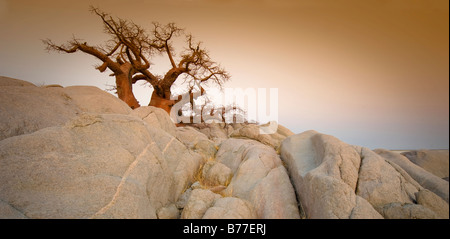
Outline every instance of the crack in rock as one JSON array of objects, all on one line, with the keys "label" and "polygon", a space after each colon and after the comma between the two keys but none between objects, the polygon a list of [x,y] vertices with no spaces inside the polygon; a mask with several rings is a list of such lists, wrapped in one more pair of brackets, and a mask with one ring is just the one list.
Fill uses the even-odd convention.
[{"label": "crack in rock", "polygon": [[155,142],[151,142],[153,143],[147,145],[146,147],[136,158],[130,165],[122,177],[121,181],[118,186],[115,193],[112,198],[111,201],[97,212],[90,217],[91,219],[99,216],[103,214],[109,210],[116,202],[123,187],[131,173],[138,163],[141,158],[145,158],[141,155],[145,155],[150,147]]}]

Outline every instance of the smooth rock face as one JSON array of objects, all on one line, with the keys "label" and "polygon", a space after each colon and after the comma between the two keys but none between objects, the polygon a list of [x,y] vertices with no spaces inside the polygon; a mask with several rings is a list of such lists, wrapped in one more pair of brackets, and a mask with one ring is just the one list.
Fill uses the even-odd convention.
[{"label": "smooth rock face", "polygon": [[426,170],[431,173],[441,178],[449,178],[449,150],[416,150],[407,152],[400,153],[409,159],[410,161]]},{"label": "smooth rock face", "polygon": [[257,125],[249,124],[247,125],[243,125],[243,126],[236,129],[230,136],[233,137],[246,137],[252,139],[256,139],[259,135],[259,128]]},{"label": "smooth rock face", "polygon": [[18,79],[11,78],[2,76],[0,76],[0,87],[9,86],[37,86],[29,82],[20,80]]},{"label": "smooth rock face", "polygon": [[[250,193],[249,200],[253,203],[256,213],[260,218],[273,219],[299,219],[300,217],[298,205],[295,195],[294,189],[291,184],[288,174],[284,166],[281,165],[270,170],[266,177],[263,178],[259,183],[255,185],[254,190]],[[239,182],[237,178],[235,182]]]},{"label": "smooth rock face", "polygon": [[448,204],[438,196],[430,191],[425,189],[418,183],[405,171],[399,166],[392,162],[387,161],[374,152],[366,148],[360,148],[361,153],[362,163],[360,170],[357,192],[358,195],[364,198],[373,205],[376,210],[386,218],[398,218],[411,219],[420,218],[424,219],[429,218],[442,218],[443,216],[438,214],[443,210],[447,212],[448,218]]},{"label": "smooth rock face", "polygon": [[[30,134],[10,138],[0,141],[0,182],[0,201],[9,205],[28,218],[156,218],[156,210],[161,207],[177,200],[183,189],[189,182],[198,166],[199,157],[191,156],[182,143],[177,149],[174,138],[161,129],[151,128],[137,118],[124,115],[109,115],[83,114],[61,127],[49,127]],[[173,157],[163,149],[169,149],[184,157]],[[164,145],[164,138],[171,140]]]},{"label": "smooth rock face", "polygon": [[62,126],[69,120],[83,112],[117,114],[127,114],[132,111],[125,103],[112,95],[101,90],[95,87],[85,86],[76,86],[64,88],[56,87],[37,87],[30,83],[3,77],[0,80],[0,140],[13,136],[31,133],[44,128],[54,126]]},{"label": "smooth rock face", "polygon": [[250,124],[202,124],[176,128],[165,111],[154,107],[141,107],[132,111],[123,101],[97,88],[88,86],[64,87],[53,85],[39,87],[27,82],[0,76],[0,218],[155,218],[166,219],[187,218],[221,218],[225,219],[268,218],[306,218],[449,218],[448,182],[440,178],[448,175],[448,152],[422,150],[403,153],[408,157],[386,150],[370,150],[363,147],[348,145],[331,136],[309,131],[296,135],[279,124],[276,134],[260,135],[258,126]]},{"label": "smooth rock face", "polygon": [[194,145],[193,150],[198,153],[202,155],[206,159],[211,159],[215,158],[216,152],[217,154],[217,149],[214,143],[210,140],[200,140]]},{"label": "smooth rock face", "polygon": [[190,195],[189,199],[181,215],[182,220],[183,219],[201,219],[204,215],[207,210],[214,204],[215,200],[221,197],[219,194],[214,193],[209,190],[201,189],[194,189]]},{"label": "smooth rock face", "polygon": [[185,127],[180,127],[176,128],[176,138],[181,142],[188,148],[202,156],[204,161],[210,160],[214,158],[217,151],[217,149],[214,142],[208,139],[208,137],[194,128],[189,126]]},{"label": "smooth rock face", "polygon": [[331,136],[320,134],[314,131],[308,131],[301,134],[291,136],[284,140],[281,146],[281,156],[283,160],[287,165],[291,178],[296,189],[307,218],[382,218],[380,214],[363,198],[355,194],[358,178],[358,173],[361,159],[357,151],[351,146],[341,142],[337,139]]},{"label": "smooth rock face", "polygon": [[216,186],[220,185],[227,186],[229,183],[233,175],[230,169],[225,165],[221,163],[215,161],[211,161],[206,163],[205,163],[203,167],[202,174],[204,178],[204,182],[203,183],[208,186]]},{"label": "smooth rock face", "polygon": [[219,144],[228,138],[228,136],[231,132],[233,129],[231,125],[226,125],[222,123],[200,123],[202,124],[197,124],[195,125],[196,129],[205,135],[211,140],[217,144]]},{"label": "smooth rock face", "polygon": [[151,126],[163,129],[165,131],[171,135],[175,137],[176,137],[176,127],[172,121],[167,113],[162,109],[156,107],[150,106],[142,106],[138,108],[131,111],[130,115],[138,117]]},{"label": "smooth rock face", "polygon": [[71,99],[61,88],[42,88],[34,86],[20,86],[8,84],[9,85],[0,87],[0,140],[14,136],[31,133],[44,128],[58,125],[61,126],[70,119],[76,117],[81,111]]},{"label": "smooth rock face", "polygon": [[286,171],[282,165],[280,159],[273,148],[252,140],[238,139],[228,139],[223,142],[217,154],[216,160],[230,168],[234,175],[229,185],[221,194],[247,200],[254,206],[257,218],[300,218],[294,191]]},{"label": "smooth rock face", "polygon": [[26,219],[27,217],[21,212],[11,206],[11,205],[0,200],[0,219]]},{"label": "smooth rock face", "polygon": [[380,210],[382,215],[387,219],[435,219],[437,218],[435,213],[431,210],[422,206],[415,204],[403,204],[398,202],[394,202],[396,203],[387,204]]},{"label": "smooth rock face", "polygon": [[278,149],[282,141],[288,136],[293,135],[293,133],[286,128],[278,124],[277,132],[270,134],[260,134],[260,127],[263,127],[264,125],[259,126],[254,124],[243,124],[245,125],[240,125],[231,133],[230,137],[239,138],[247,138],[255,140],[272,147],[275,149]]},{"label": "smooth rock face", "polygon": [[186,126],[188,127],[180,127],[176,128],[176,137],[183,143],[190,148],[194,148],[195,145],[201,141],[207,141],[209,140],[207,136],[202,133],[198,131],[192,127]]},{"label": "smooth rock face", "polygon": [[294,134],[293,132],[279,124],[277,130],[274,134],[260,134],[260,128],[268,125],[269,124],[261,125],[252,124],[244,123],[233,123],[229,124],[219,123],[202,123],[193,125],[196,129],[206,135],[207,137],[218,145],[230,137],[237,138],[246,138],[258,141],[266,145],[273,147],[274,149],[278,149],[281,143],[285,138]]},{"label": "smooth rock face", "polygon": [[157,211],[157,215],[158,219],[179,219],[180,217],[180,213],[178,209],[175,204],[171,204],[169,205],[161,208]]},{"label": "smooth rock face", "polygon": [[278,123],[277,133],[285,137],[288,137],[291,136],[296,134],[292,132],[292,131],[285,127],[279,124]]},{"label": "smooth rock face", "polygon": [[130,107],[125,103],[113,95],[106,92],[96,87],[90,86],[70,86],[65,88],[62,88],[62,90],[74,103],[81,111],[86,112],[108,114],[127,114],[132,111]]},{"label": "smooth rock face", "polygon": [[[194,181],[194,177],[203,162],[203,158],[201,155],[190,150],[182,143],[164,131],[158,128],[153,128],[149,127],[149,131],[153,138],[155,143],[159,150],[156,150],[156,153],[161,152],[157,157],[164,160],[161,164],[161,166],[168,170],[168,173],[161,174],[151,185],[152,187],[148,190],[148,194],[156,199],[160,198],[163,195],[170,195],[169,202],[176,202],[185,189]],[[166,204],[163,200],[158,206],[158,207]]]},{"label": "smooth rock face", "polygon": [[[134,217],[155,218],[154,209],[144,197],[146,188],[146,177],[136,183],[129,178],[135,176],[134,172],[137,164],[148,164],[155,160],[154,155],[148,155],[148,148],[152,139],[142,123],[125,116],[115,115],[111,117],[95,115],[84,115],[63,127],[53,127],[44,129],[31,134],[6,139],[0,142],[0,175],[2,183],[0,187],[0,196],[1,200],[13,206],[30,218],[74,218],[107,217]],[[118,205],[126,202],[134,206],[128,208],[128,213],[121,210],[115,211]],[[126,121],[126,131],[136,135],[132,139],[120,134],[123,129]]]},{"label": "smooth rock face", "polygon": [[256,219],[256,215],[253,207],[251,203],[245,200],[233,197],[226,197],[217,199],[212,207],[208,208],[203,217],[203,219]]},{"label": "smooth rock face", "polygon": [[436,213],[437,217],[437,218],[444,219],[449,219],[449,204],[447,203],[441,198],[427,189],[423,189],[421,190],[415,194],[417,202],[417,204],[419,204],[431,210]]},{"label": "smooth rock face", "polygon": [[415,194],[420,190],[420,186],[414,182],[409,182],[393,167],[381,157],[374,152],[366,148],[362,148],[361,157],[363,158],[360,170],[357,192],[358,195],[364,198],[375,207],[382,207],[386,204],[394,202],[407,203],[413,204],[415,200]]},{"label": "smooth rock face", "polygon": [[[427,190],[410,175],[406,169],[397,164],[392,160],[388,160],[371,150],[363,147],[348,145],[331,136],[321,134],[314,131],[308,131],[301,134],[288,137],[281,145],[281,157],[287,165],[291,178],[296,189],[307,218],[424,218],[443,218],[448,217],[448,203],[432,192]],[[391,152],[385,151],[383,155]]]},{"label": "smooth rock face", "polygon": [[221,144],[219,149],[216,155],[216,160],[230,168],[234,174],[243,160],[242,155],[245,154],[248,148],[253,145],[260,145],[260,143],[251,140],[237,139],[228,139]]},{"label": "smooth rock face", "polygon": [[449,201],[449,182],[444,180],[420,167],[410,161],[409,159],[402,155],[394,152],[382,149],[373,150],[387,161],[394,163],[400,167],[405,171],[416,181],[423,187],[431,191],[436,194],[442,198],[448,203]]},{"label": "smooth rock face", "polygon": [[192,188],[188,188],[182,193],[175,204],[175,206],[179,209],[183,209],[186,205],[188,201],[193,189]]}]

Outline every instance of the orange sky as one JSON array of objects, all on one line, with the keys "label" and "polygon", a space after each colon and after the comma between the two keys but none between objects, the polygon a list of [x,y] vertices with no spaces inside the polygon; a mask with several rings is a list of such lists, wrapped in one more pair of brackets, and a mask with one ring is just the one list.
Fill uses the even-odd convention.
[{"label": "orange sky", "polygon": [[[89,0],[67,1],[45,0],[0,0],[0,75],[18,78],[38,84],[93,85],[103,88],[114,83],[114,79],[95,70],[92,66],[99,63],[90,56],[82,54],[62,55],[54,53],[46,54],[40,39],[50,38],[61,43],[75,35],[91,43],[101,43],[105,38],[100,21],[87,11],[89,5],[99,6],[105,11],[120,17],[130,19],[143,26],[150,26],[151,21],[175,22],[190,32],[208,48],[213,58],[232,74],[232,80],[225,86],[232,87],[279,88],[279,122],[297,133],[312,129],[335,136],[349,143],[374,148],[381,147],[395,149],[430,148],[449,148],[449,0],[206,0]],[[144,105],[149,101],[151,88],[142,88],[137,90],[140,103]]]}]

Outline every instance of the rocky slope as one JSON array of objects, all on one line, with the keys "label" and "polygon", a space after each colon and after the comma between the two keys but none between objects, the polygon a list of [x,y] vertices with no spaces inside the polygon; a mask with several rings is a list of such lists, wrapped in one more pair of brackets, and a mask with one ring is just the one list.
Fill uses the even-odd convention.
[{"label": "rocky slope", "polygon": [[[416,160],[387,150],[372,150],[347,144],[331,136],[309,131],[296,135],[280,125],[276,134],[260,135],[258,126],[249,124],[200,124],[184,127],[176,127],[164,111],[153,107],[143,107],[133,110],[117,98],[95,87],[83,86],[70,87],[50,86],[39,87],[27,82],[0,76],[0,218],[252,218],[448,218],[448,181],[441,179],[448,175],[448,156],[416,157]],[[439,168],[446,163],[447,174]]]}]

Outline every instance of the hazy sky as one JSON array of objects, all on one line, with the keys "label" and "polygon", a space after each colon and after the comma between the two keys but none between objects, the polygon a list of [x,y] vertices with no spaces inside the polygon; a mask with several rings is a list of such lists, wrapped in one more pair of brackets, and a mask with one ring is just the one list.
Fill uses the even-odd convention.
[{"label": "hazy sky", "polygon": [[[84,54],[69,54],[46,53],[40,39],[50,38],[58,43],[63,43],[74,35],[92,44],[99,44],[108,37],[102,33],[102,25],[97,17],[88,12],[89,5],[97,6],[115,16],[132,20],[147,28],[153,20],[163,23],[174,22],[189,31],[209,49],[212,57],[231,73],[232,79],[225,87],[279,88],[279,122],[296,133],[311,129],[335,136],[348,143],[373,148],[405,149],[428,148],[449,148],[449,0],[208,0],[79,0],[75,1],[47,0],[0,0],[0,75],[26,80],[37,84],[84,85],[94,85],[103,89],[114,83],[114,79],[95,70],[92,66],[100,63],[92,57]],[[142,86],[136,93],[141,105],[149,104],[151,88]]]}]

